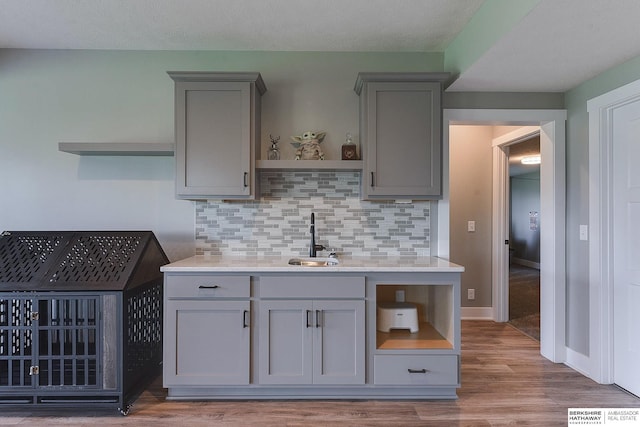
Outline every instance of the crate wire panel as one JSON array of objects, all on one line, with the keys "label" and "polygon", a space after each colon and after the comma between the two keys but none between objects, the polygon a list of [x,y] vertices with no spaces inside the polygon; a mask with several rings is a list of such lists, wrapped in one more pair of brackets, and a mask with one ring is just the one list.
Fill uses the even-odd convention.
[{"label": "crate wire panel", "polygon": [[151,362],[160,362],[162,358],[162,303],[163,299],[162,286],[155,286],[140,291],[136,290],[127,295],[125,309],[127,334],[126,347],[126,359],[127,363],[125,367],[128,373],[126,377],[134,379],[145,365]]},{"label": "crate wire panel", "polygon": [[109,292],[93,293],[88,292],[0,293],[0,404],[15,403],[16,392],[22,396],[20,403],[26,403],[63,405],[85,403],[115,405],[125,408],[129,399],[137,393],[136,385],[150,379],[154,372],[158,372],[162,358],[162,281],[136,288],[126,293]]},{"label": "crate wire panel", "polygon": [[38,356],[38,384],[42,387],[56,387],[61,388],[70,387],[95,388],[99,386],[100,382],[98,354],[101,354],[100,323],[97,317],[101,311],[100,298],[95,296],[54,297],[38,300],[39,343]]},{"label": "crate wire panel", "polygon": [[6,298],[0,297],[0,387],[32,387],[32,379],[30,373],[33,357],[33,330],[31,317],[33,302],[30,298]]},{"label": "crate wire panel", "polygon": [[138,387],[158,374],[162,358],[162,281],[141,286],[124,293],[120,292],[31,292],[0,293],[0,404],[43,404],[61,406],[84,404],[115,406],[125,409],[138,392]]},{"label": "crate wire panel", "polygon": [[[28,296],[16,295],[9,298],[0,297],[0,387],[55,387],[59,389],[97,387],[100,379],[98,356],[101,352],[100,327],[96,317],[100,312],[100,297],[90,296],[62,298],[58,297]],[[35,340],[35,330],[39,335]]]}]

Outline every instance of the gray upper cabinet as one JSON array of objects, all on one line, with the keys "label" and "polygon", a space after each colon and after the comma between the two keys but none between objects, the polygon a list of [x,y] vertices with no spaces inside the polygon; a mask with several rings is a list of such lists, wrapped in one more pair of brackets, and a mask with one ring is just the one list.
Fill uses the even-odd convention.
[{"label": "gray upper cabinet", "polygon": [[419,200],[438,199],[441,195],[442,153],[441,120],[441,101],[442,83],[449,77],[449,73],[359,73],[354,90],[360,97],[360,133],[362,144],[364,164],[362,178],[362,198],[368,200],[410,199]]},{"label": "gray upper cabinet", "polygon": [[175,81],[176,196],[182,199],[250,199],[256,198],[257,184],[255,169],[256,155],[259,151],[261,95],[265,92],[266,88],[259,73],[191,72],[169,72],[170,77]]}]

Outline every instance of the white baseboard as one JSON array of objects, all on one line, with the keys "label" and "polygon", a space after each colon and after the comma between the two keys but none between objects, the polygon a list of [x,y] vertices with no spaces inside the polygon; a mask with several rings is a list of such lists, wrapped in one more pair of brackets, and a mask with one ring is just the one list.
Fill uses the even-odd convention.
[{"label": "white baseboard", "polygon": [[591,363],[590,358],[569,348],[566,348],[566,359],[564,363],[569,367],[589,378],[593,379],[590,374],[591,368],[590,370]]},{"label": "white baseboard", "polygon": [[461,320],[494,320],[492,307],[461,307]]}]

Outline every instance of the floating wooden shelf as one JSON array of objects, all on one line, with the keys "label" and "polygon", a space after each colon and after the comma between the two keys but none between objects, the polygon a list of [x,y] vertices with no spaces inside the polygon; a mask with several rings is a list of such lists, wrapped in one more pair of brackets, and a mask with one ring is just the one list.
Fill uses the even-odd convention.
[{"label": "floating wooden shelf", "polygon": [[80,155],[107,156],[174,156],[174,143],[89,143],[79,142],[75,143],[67,142],[59,142],[59,151]]},{"label": "floating wooden shelf", "polygon": [[345,161],[341,160],[258,160],[255,167],[260,170],[344,170],[361,171],[363,167],[363,162],[360,160]]}]

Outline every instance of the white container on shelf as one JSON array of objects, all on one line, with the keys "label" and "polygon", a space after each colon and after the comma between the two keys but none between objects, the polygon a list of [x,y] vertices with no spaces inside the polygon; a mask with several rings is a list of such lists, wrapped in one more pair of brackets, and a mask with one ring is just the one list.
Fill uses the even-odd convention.
[{"label": "white container on shelf", "polygon": [[381,332],[389,332],[393,329],[408,329],[411,333],[415,333],[419,331],[417,308],[415,304],[406,302],[381,302],[377,304],[377,330]]}]

